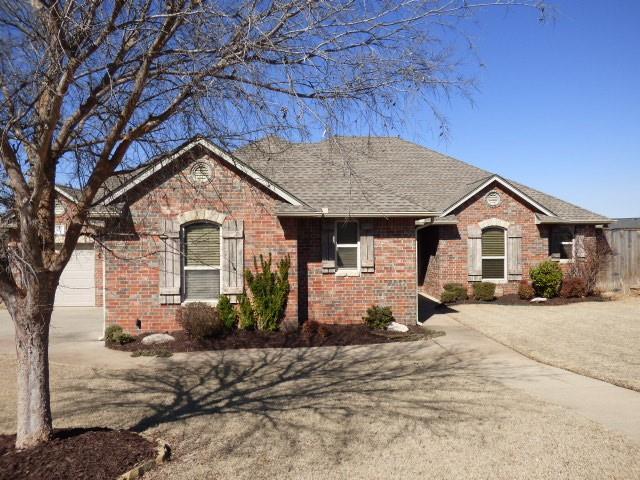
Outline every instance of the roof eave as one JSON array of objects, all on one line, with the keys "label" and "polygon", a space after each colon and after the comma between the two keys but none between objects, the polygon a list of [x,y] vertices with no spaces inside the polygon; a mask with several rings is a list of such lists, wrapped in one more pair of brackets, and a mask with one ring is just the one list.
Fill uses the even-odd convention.
[{"label": "roof eave", "polygon": [[569,219],[557,217],[542,216],[536,213],[535,218],[535,223],[542,225],[565,224],[597,225],[607,225],[615,222],[615,220],[610,219],[606,218],[590,219]]}]

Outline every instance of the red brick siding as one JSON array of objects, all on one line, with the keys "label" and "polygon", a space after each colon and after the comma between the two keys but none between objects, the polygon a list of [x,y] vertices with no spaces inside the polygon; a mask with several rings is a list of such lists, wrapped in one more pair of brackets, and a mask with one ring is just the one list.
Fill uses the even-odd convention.
[{"label": "red brick siding", "polygon": [[[436,297],[440,296],[444,283],[456,282],[468,285],[467,250],[468,226],[491,218],[495,218],[520,225],[522,229],[522,245],[523,279],[528,279],[530,269],[539,263],[549,258],[549,227],[535,224],[535,210],[517,196],[496,184],[488,188],[467,201],[454,212],[458,219],[458,224],[454,226],[428,227],[439,229],[439,242],[435,265],[427,274],[433,276],[427,280],[421,288],[423,292]],[[502,202],[494,208],[486,204],[484,197],[488,191],[493,189],[501,193]],[[498,294],[516,293],[519,281],[513,281],[498,285],[497,290]],[[584,232],[586,242],[595,237],[595,228],[591,226],[578,226],[576,230]],[[567,270],[570,265],[562,264],[563,270]]]},{"label": "red brick siding", "polygon": [[253,267],[253,257],[271,252],[275,261],[288,254],[291,259],[290,279],[291,291],[286,314],[286,321],[297,322],[297,237],[295,220],[279,220],[273,213],[278,201],[273,194],[237,172],[213,159],[209,159],[213,167],[213,179],[210,184],[194,187],[188,179],[190,161],[184,159],[141,184],[128,194],[131,217],[131,227],[120,226],[119,230],[106,241],[112,253],[107,256],[106,282],[107,286],[106,301],[108,324],[118,324],[133,332],[137,320],[142,321],[142,331],[167,331],[179,328],[176,318],[178,305],[159,305],[159,237],[164,219],[175,220],[179,214],[196,209],[210,209],[227,214],[227,218],[244,220],[245,237],[244,242],[245,266]]},{"label": "red brick siding", "polygon": [[384,306],[390,306],[397,321],[406,324],[414,324],[416,320],[416,276],[415,219],[381,219],[371,220],[373,224],[375,259],[375,273],[363,273],[356,277],[346,277],[323,273],[321,263],[321,242],[320,238],[321,220],[317,219],[300,220],[299,235],[300,291],[301,319],[329,323],[360,324],[367,308],[373,304]]}]

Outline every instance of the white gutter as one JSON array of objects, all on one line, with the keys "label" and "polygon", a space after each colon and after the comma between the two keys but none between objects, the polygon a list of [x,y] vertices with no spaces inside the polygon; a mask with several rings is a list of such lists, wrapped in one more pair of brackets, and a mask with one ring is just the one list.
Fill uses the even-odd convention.
[{"label": "white gutter", "polygon": [[439,215],[439,212],[370,212],[359,212],[337,213],[325,213],[318,211],[313,211],[311,212],[297,212],[275,213],[279,217],[300,217],[323,218],[348,218],[352,217],[369,218],[394,217],[394,218],[405,217],[416,217],[435,216]]}]

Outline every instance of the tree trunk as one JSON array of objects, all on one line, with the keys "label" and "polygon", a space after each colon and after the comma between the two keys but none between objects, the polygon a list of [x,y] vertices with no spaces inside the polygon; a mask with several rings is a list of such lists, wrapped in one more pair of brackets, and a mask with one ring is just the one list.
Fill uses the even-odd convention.
[{"label": "tree trunk", "polygon": [[48,352],[49,336],[49,329],[54,295],[51,295],[51,302],[28,302],[27,308],[16,308],[11,312],[14,321],[17,358],[17,429],[16,448],[21,449],[32,447],[50,439],[52,432],[52,420],[50,406],[49,366]]}]

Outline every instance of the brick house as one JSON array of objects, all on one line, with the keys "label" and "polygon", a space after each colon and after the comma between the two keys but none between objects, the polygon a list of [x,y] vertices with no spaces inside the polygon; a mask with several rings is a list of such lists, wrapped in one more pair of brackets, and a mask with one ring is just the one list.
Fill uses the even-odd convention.
[{"label": "brick house", "polygon": [[[498,283],[498,294],[513,293],[532,266],[550,257],[565,265],[584,255],[585,242],[595,241],[598,229],[611,220],[571,204],[399,138],[337,137],[317,143],[292,143],[271,136],[240,149],[228,153],[201,137],[134,170],[119,172],[109,179],[97,198],[91,217],[103,234],[93,248],[93,265],[67,267],[86,276],[67,280],[93,285],[93,303],[104,308],[106,325],[117,323],[130,330],[159,331],[179,329],[175,316],[180,305],[192,301],[216,302],[222,293],[234,300],[244,290],[243,273],[258,255],[289,256],[291,289],[285,320],[293,324],[309,320],[332,323],[359,323],[368,305],[390,305],[397,320],[408,325],[417,321],[417,294],[438,298],[445,283],[455,281],[468,285],[481,280]],[[60,228],[64,229],[64,209],[75,200],[73,188],[59,187]],[[73,303],[74,289],[62,296]],[[60,289],[67,288],[64,271]]]}]

